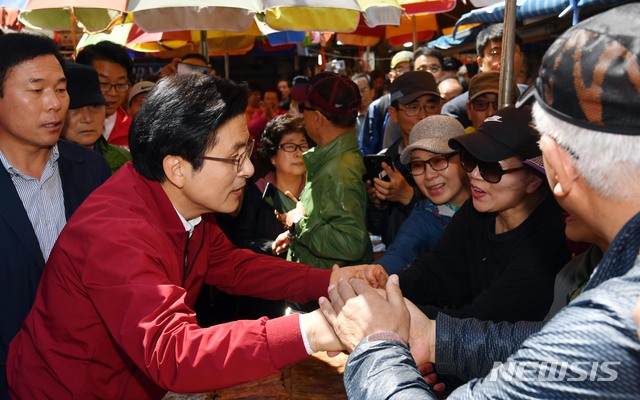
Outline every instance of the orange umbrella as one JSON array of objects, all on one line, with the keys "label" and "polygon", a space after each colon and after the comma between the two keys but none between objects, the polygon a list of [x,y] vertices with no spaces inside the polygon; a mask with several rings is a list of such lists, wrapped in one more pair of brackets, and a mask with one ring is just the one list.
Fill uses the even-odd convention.
[{"label": "orange umbrella", "polygon": [[337,39],[344,44],[363,46],[373,46],[377,44],[381,38],[387,39],[391,45],[398,46],[408,42],[413,42],[415,46],[419,42],[429,40],[439,28],[434,14],[450,11],[456,7],[456,0],[399,0],[400,5],[403,7],[403,14],[399,25],[391,25],[372,28],[361,23],[357,30],[350,34],[341,33],[337,35]]},{"label": "orange umbrella", "polygon": [[435,14],[421,14],[417,15],[402,15],[400,26],[382,26],[374,28],[370,28],[366,26],[360,26],[357,30],[352,33],[337,33],[337,40],[345,44],[365,47],[376,45],[382,38],[387,39],[392,46],[399,46],[405,43],[414,41],[414,31],[416,36],[417,42],[430,40],[434,33],[439,30]]}]

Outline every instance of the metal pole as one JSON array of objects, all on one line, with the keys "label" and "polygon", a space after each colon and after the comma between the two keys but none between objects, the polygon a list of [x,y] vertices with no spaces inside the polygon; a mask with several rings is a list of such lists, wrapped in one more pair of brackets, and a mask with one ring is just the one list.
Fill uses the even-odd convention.
[{"label": "metal pole", "polygon": [[201,53],[202,55],[205,59],[208,64],[210,63],[209,58],[208,52],[207,31],[201,30],[200,33],[200,41]]},{"label": "metal pole", "polygon": [[225,53],[224,56],[225,77],[225,79],[229,79],[230,72],[229,71],[229,57],[228,53]]},{"label": "metal pole", "polygon": [[412,36],[413,48],[413,52],[417,51],[418,46],[417,35],[417,23],[415,15],[411,15],[410,17],[412,21]]},{"label": "metal pole", "polygon": [[503,29],[502,48],[500,76],[500,81],[499,100],[500,108],[512,105],[514,74],[515,35],[516,13],[516,0],[505,0],[505,12]]}]

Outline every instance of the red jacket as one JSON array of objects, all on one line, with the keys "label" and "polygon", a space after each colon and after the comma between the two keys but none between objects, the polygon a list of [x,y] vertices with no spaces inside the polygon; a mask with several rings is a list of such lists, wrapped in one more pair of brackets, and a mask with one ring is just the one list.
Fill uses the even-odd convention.
[{"label": "red jacket", "polygon": [[123,147],[128,148],[129,146],[128,138],[130,126],[131,125],[132,119],[122,107],[118,107],[116,114],[117,114],[115,124],[108,138],[108,143],[114,145]]},{"label": "red jacket", "polygon": [[211,215],[206,215],[189,238],[174,208],[159,183],[146,180],[128,163],[84,202],[62,232],[45,268],[34,305],[21,330],[11,344],[7,372],[12,395],[19,399],[66,398],[90,398],[131,399],[160,398],[168,390],[176,392],[205,392],[264,377],[307,357],[296,315],[267,320],[241,321],[204,328],[198,326],[192,308],[203,283],[208,283],[230,293],[303,302],[326,295],[330,272],[235,248],[226,238]]}]

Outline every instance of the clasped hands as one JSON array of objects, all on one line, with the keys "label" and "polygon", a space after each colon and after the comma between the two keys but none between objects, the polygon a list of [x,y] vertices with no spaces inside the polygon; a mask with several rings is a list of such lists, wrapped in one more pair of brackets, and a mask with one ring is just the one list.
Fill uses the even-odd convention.
[{"label": "clasped hands", "polygon": [[[435,361],[435,321],[430,320],[411,302],[403,297],[399,287],[397,274],[387,279],[387,274],[380,265],[359,265],[359,266],[340,268],[334,267],[328,292],[328,298],[323,297],[319,299],[320,309],[304,316],[310,318],[314,313],[315,334],[328,327],[332,330],[310,339],[311,344],[322,335],[333,336],[322,343],[315,342],[316,346],[312,345],[313,351],[328,351],[345,350],[350,352],[367,336],[373,333],[383,331],[392,331],[397,333],[411,346],[409,347],[418,367]],[[339,339],[339,343],[331,342]]]}]

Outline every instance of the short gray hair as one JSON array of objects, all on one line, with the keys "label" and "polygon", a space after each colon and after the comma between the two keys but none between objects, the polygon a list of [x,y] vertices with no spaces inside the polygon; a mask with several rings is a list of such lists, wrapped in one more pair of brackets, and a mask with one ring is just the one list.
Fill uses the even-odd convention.
[{"label": "short gray hair", "polygon": [[546,135],[552,138],[571,155],[576,170],[589,186],[603,197],[621,200],[627,200],[637,195],[639,185],[638,172],[640,168],[640,137],[636,135],[627,135],[607,133],[578,127],[555,117],[546,111],[536,102],[533,107],[532,113],[534,122],[541,135]]}]

